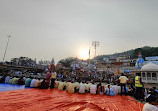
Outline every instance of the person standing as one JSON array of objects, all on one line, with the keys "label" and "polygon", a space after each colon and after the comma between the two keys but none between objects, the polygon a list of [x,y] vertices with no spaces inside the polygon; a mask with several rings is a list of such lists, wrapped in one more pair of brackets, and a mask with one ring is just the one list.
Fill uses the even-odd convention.
[{"label": "person standing", "polygon": [[143,86],[142,81],[140,75],[140,73],[137,73],[135,78],[135,82],[136,92],[136,99],[139,99],[137,100],[142,99],[143,99]]},{"label": "person standing", "polygon": [[123,93],[123,88],[126,96],[127,95],[126,90],[126,84],[128,80],[128,78],[122,73],[120,77],[119,77],[121,88],[121,96]]},{"label": "person standing", "polygon": [[47,88],[48,88],[50,84],[51,76],[52,75],[51,72],[52,71],[48,72],[47,72],[46,76],[46,80]]},{"label": "person standing", "polygon": [[53,89],[54,88],[54,84],[56,79],[56,75],[57,75],[54,69],[51,74],[51,82],[50,89]]}]

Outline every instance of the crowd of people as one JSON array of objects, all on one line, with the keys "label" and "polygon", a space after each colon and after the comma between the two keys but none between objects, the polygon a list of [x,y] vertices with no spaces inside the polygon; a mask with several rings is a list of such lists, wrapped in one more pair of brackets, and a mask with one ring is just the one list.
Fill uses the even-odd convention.
[{"label": "crowd of people", "polygon": [[55,71],[50,72],[52,71],[46,73],[46,77],[41,79],[42,78],[24,77],[20,77],[20,78],[17,76],[12,77],[8,75],[9,76],[0,76],[0,83],[8,83],[13,84],[24,85],[27,87],[31,87],[43,89],[47,89],[49,88],[51,89],[56,88],[59,90],[65,90],[69,93],[73,93],[86,94],[84,93],[97,94],[103,95],[105,94],[109,96],[114,96],[118,94],[122,95],[124,94],[125,96],[128,95],[135,97],[136,99],[141,101],[144,100],[150,104],[145,105],[148,109],[147,105],[148,106],[152,107],[152,103],[153,105],[157,102],[158,94],[158,90],[154,87],[150,89],[145,89],[141,80],[140,74],[138,73],[135,78],[135,85],[132,84],[127,87],[127,83],[129,80],[129,79],[126,75],[122,73],[121,76],[118,76],[119,82],[115,81],[108,81],[107,83],[95,82],[94,81],[94,80],[89,81],[81,80],[77,80],[68,78],[62,79],[57,78],[57,75]]}]

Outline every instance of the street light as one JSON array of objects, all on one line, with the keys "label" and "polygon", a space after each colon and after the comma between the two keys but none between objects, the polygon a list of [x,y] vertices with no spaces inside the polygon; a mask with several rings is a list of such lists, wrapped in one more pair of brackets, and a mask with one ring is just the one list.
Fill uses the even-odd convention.
[{"label": "street light", "polygon": [[99,47],[99,41],[92,41],[92,46],[94,46],[95,52],[95,58],[96,56],[96,47]]},{"label": "street light", "polygon": [[8,36],[8,39],[5,51],[3,59],[3,64],[5,59],[5,58],[8,46],[9,42],[9,40],[11,36]]}]

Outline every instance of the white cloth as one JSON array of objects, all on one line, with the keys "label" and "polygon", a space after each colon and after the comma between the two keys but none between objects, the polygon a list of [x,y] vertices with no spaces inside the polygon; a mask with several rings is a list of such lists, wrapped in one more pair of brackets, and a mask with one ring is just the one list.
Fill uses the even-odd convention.
[{"label": "white cloth", "polygon": [[158,111],[158,108],[155,106],[148,103],[146,103],[143,107],[143,111]]},{"label": "white cloth", "polygon": [[5,83],[9,83],[10,77],[11,76],[7,76],[5,79]]},{"label": "white cloth", "polygon": [[86,85],[82,83],[80,83],[79,93],[84,94],[85,93]]},{"label": "white cloth", "polygon": [[117,94],[119,93],[119,87],[117,85],[113,85],[112,88],[115,92],[117,96]]},{"label": "white cloth", "polygon": [[36,81],[36,79],[32,79],[30,86],[30,87],[34,87],[34,85]]},{"label": "white cloth", "polygon": [[93,84],[90,86],[90,93],[92,94],[96,94],[97,86]]}]

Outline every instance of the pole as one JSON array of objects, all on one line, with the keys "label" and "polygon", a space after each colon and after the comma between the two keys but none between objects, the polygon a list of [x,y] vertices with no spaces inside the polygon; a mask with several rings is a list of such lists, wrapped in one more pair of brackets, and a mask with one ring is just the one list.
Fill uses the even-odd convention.
[{"label": "pole", "polygon": [[99,47],[99,42],[97,41],[92,41],[92,46],[94,46],[95,52],[95,58],[97,54],[96,53],[96,48]]},{"label": "pole", "polygon": [[89,49],[89,66],[90,64],[90,47]]},{"label": "pole", "polygon": [[95,58],[96,56],[96,43],[95,45]]},{"label": "pole", "polygon": [[9,38],[12,36],[8,36],[8,39],[5,51],[3,59],[3,63],[4,62],[7,50],[9,42]]}]

